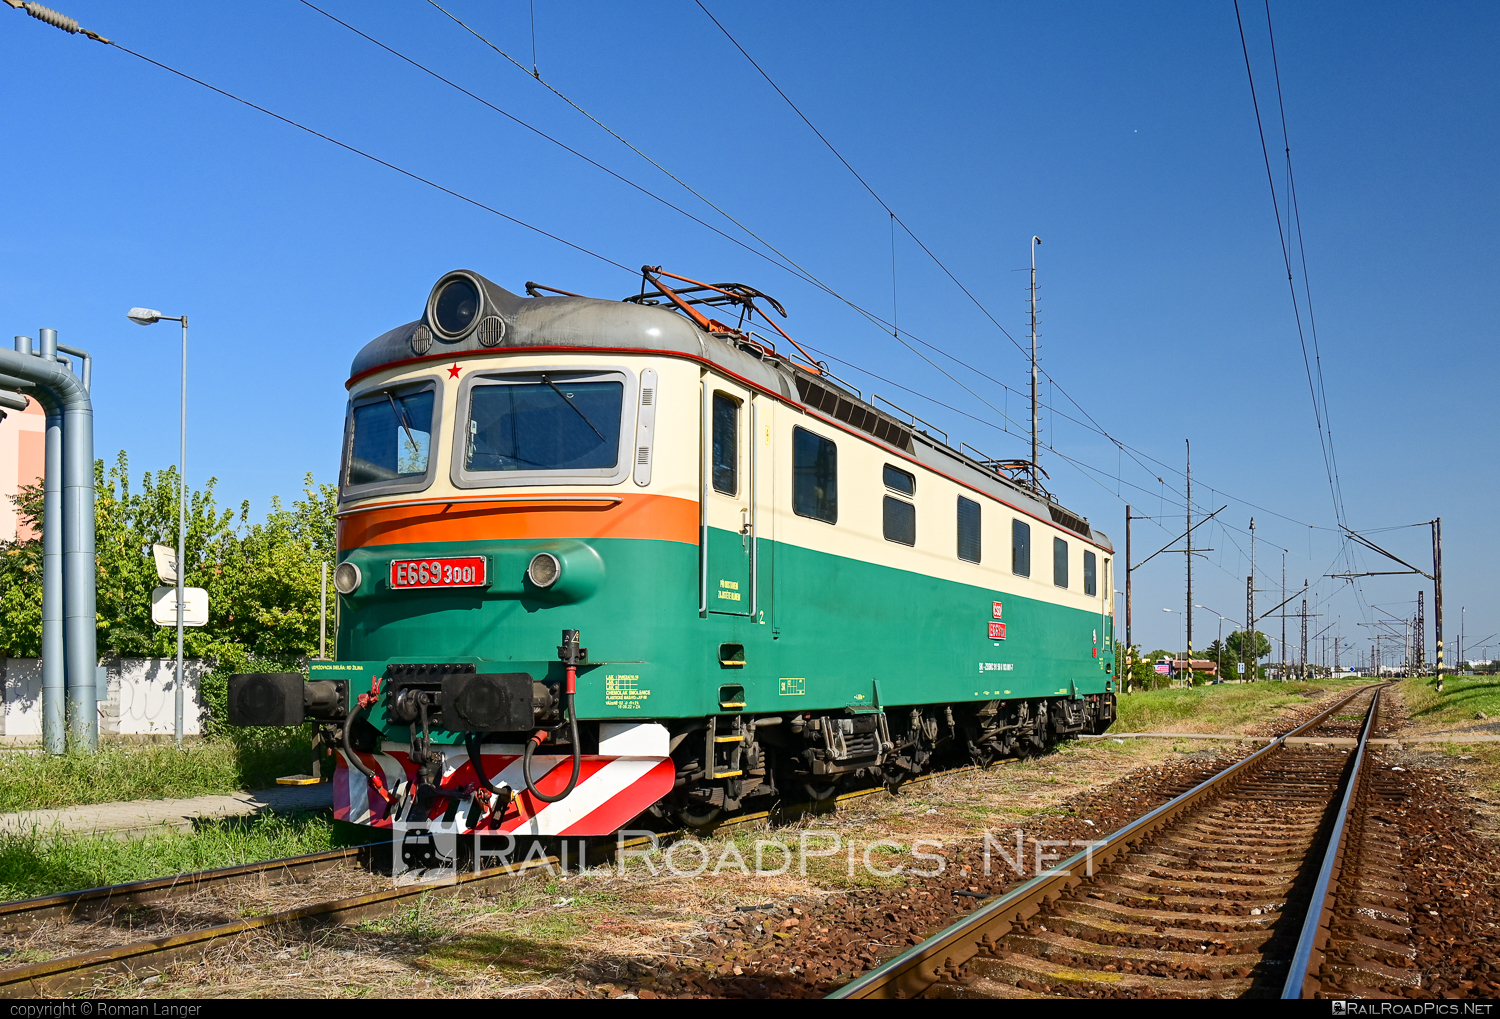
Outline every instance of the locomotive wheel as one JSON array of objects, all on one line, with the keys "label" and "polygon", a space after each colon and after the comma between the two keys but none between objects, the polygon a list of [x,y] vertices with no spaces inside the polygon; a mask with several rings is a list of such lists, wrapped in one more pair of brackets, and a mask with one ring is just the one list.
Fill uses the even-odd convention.
[{"label": "locomotive wheel", "polygon": [[839,780],[836,778],[822,783],[807,781],[803,783],[803,788],[811,800],[816,804],[823,804],[832,802],[837,796],[840,784]]},{"label": "locomotive wheel", "polygon": [[722,813],[722,808],[708,804],[703,804],[678,808],[676,812],[677,820],[685,826],[693,828],[706,828],[719,818]]}]

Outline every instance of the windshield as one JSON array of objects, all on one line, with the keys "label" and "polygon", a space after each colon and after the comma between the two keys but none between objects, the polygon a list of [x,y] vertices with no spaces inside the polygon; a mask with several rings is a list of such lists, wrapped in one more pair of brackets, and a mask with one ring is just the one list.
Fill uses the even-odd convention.
[{"label": "windshield", "polygon": [[429,459],[434,401],[434,392],[430,390],[402,393],[382,392],[356,405],[353,410],[353,432],[346,479],[347,485],[360,485],[388,481],[418,478],[426,474]]},{"label": "windshield", "polygon": [[465,464],[466,469],[475,472],[610,469],[617,465],[624,385],[620,381],[576,381],[544,375],[536,381],[477,386],[472,390]]}]

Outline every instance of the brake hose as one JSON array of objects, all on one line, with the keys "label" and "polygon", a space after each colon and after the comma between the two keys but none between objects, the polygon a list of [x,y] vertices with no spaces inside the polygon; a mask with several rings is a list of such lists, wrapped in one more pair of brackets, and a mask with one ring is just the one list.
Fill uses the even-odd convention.
[{"label": "brake hose", "polygon": [[575,630],[563,630],[563,644],[558,648],[559,656],[566,666],[566,708],[569,720],[572,755],[572,765],[570,778],[566,787],[556,795],[547,795],[538,791],[531,776],[531,762],[534,751],[547,737],[546,730],[538,730],[527,741],[523,757],[522,775],[528,792],[536,799],[548,803],[557,802],[567,797],[576,787],[581,771],[581,749],[575,703],[577,663],[587,652],[581,652],[579,646],[579,632]]},{"label": "brake hose", "polygon": [[383,777],[378,777],[360,758],[353,750],[351,744],[351,736],[352,724],[360,711],[365,710],[366,705],[360,705],[347,714],[342,733],[342,743],[345,756],[348,761],[369,780],[376,782],[383,788],[384,784]]}]

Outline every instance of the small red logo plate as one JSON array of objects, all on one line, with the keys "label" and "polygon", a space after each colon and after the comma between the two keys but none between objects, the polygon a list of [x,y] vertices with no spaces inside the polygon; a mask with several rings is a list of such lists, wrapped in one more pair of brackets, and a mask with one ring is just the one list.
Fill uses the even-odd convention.
[{"label": "small red logo plate", "polygon": [[995,622],[993,621],[988,624],[989,628],[989,638],[993,640],[1002,640],[1006,639],[1006,624],[1002,622]]}]

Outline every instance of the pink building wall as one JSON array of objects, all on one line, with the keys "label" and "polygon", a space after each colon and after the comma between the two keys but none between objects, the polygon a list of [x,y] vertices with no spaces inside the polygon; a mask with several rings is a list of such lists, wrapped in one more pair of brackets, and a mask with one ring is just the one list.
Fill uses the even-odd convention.
[{"label": "pink building wall", "polygon": [[6,411],[6,419],[0,422],[0,541],[26,540],[36,536],[30,527],[22,527],[12,499],[22,486],[42,480],[45,463],[45,415],[35,400],[29,400],[26,411]]}]

